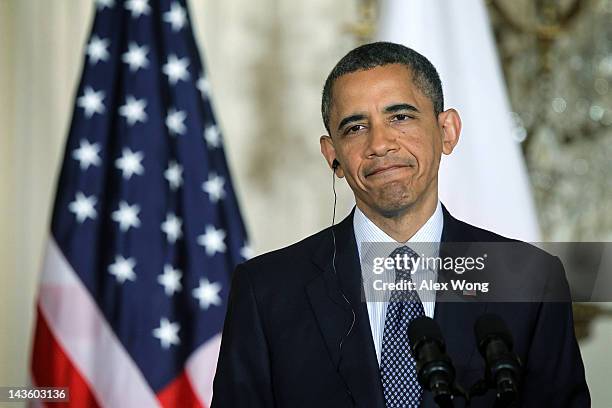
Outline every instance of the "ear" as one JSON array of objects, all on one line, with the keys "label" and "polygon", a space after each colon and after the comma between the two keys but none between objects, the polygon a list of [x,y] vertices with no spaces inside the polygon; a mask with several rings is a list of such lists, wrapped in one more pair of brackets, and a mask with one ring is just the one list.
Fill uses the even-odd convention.
[{"label": "ear", "polygon": [[344,178],[344,173],[340,164],[335,171],[333,165],[334,158],[340,162],[340,160],[337,156],[335,148],[332,141],[331,137],[327,135],[320,136],[320,144],[321,152],[328,164],[329,168],[336,173],[339,178]]},{"label": "ear", "polygon": [[459,140],[462,125],[459,113],[454,109],[448,109],[438,115],[438,124],[442,132],[442,152],[447,155],[450,155],[457,144]]}]

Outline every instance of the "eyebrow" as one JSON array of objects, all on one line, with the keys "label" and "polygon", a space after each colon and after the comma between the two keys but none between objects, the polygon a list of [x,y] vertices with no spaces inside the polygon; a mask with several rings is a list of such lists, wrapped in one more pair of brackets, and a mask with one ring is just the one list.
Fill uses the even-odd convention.
[{"label": "eyebrow", "polygon": [[342,119],[339,124],[338,127],[338,131],[340,131],[346,124],[362,120],[366,118],[366,114],[353,114]]},{"label": "eyebrow", "polygon": [[383,111],[386,113],[394,113],[400,111],[406,111],[404,110],[411,111],[419,114],[419,110],[414,106],[406,103],[402,103],[400,104],[395,104],[385,107]]},{"label": "eyebrow", "polygon": [[[384,108],[383,113],[393,113],[401,111],[412,111],[410,112],[421,113],[415,106],[405,103],[396,104],[390,105]],[[342,119],[338,126],[338,132],[346,125],[350,123],[355,122],[362,120],[366,118],[366,114],[353,114]]]}]

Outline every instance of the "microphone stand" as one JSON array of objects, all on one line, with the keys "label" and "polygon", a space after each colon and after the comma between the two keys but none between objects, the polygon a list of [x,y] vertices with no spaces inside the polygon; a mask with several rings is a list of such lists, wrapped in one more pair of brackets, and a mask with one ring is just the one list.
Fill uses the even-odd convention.
[{"label": "microphone stand", "polygon": [[[482,396],[486,394],[490,389],[497,389],[491,382],[484,379],[480,379],[470,387],[468,395],[468,399],[470,400],[474,397]],[[512,392],[505,394],[498,391],[495,402],[493,408],[503,408],[517,406],[516,393],[515,395],[516,390],[512,390]]]},{"label": "microphone stand", "polygon": [[454,397],[459,397],[464,399],[465,403],[465,407],[470,407],[470,396],[461,385],[456,382],[454,382],[449,390],[446,386],[444,390],[433,387],[431,391],[435,402],[440,408],[454,408]]}]

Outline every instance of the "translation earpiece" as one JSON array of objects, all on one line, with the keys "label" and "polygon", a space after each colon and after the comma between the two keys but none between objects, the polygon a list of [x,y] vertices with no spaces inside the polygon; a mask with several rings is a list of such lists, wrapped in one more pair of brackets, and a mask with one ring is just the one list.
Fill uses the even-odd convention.
[{"label": "translation earpiece", "polygon": [[334,159],[332,163],[332,167],[334,171],[340,166],[340,164],[338,160],[336,159]]}]

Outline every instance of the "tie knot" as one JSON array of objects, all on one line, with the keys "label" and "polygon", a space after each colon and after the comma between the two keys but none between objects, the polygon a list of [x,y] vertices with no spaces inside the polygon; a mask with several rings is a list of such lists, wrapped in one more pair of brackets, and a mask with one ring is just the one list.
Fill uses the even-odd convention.
[{"label": "tie knot", "polygon": [[418,256],[412,249],[405,245],[397,248],[388,256],[394,260],[396,272],[396,281],[401,280],[411,280],[410,273]]},{"label": "tie knot", "polygon": [[405,245],[403,245],[398,247],[388,256],[393,257],[394,257],[399,254],[403,256],[404,254],[408,256],[409,257],[416,257],[418,256],[416,252],[414,251],[409,247]]}]

